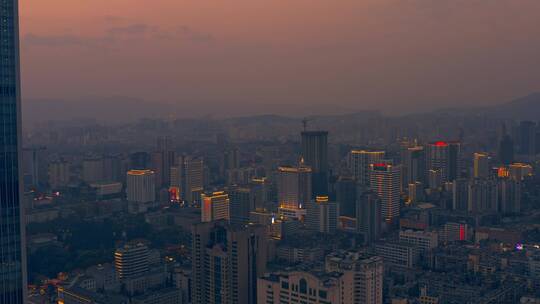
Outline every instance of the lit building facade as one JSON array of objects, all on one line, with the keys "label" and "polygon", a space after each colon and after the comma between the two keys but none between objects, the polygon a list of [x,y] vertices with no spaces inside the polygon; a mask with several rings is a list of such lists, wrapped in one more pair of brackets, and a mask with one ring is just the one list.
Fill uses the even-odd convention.
[{"label": "lit building facade", "polygon": [[383,151],[352,150],[349,154],[348,159],[348,165],[350,170],[357,183],[363,186],[369,186],[370,180],[369,176],[370,170],[370,165],[372,164],[381,162],[385,156],[385,152]]},{"label": "lit building facade", "polygon": [[306,226],[310,230],[322,233],[333,233],[337,230],[338,214],[338,208],[337,203],[329,200],[328,196],[317,196],[316,199],[311,201],[307,203],[306,214],[305,220]]},{"label": "lit building facade", "polygon": [[117,249],[114,254],[115,262],[114,260],[116,274],[118,279],[122,281],[128,279],[142,275],[149,271],[149,251],[147,246],[143,244],[137,243],[139,244],[129,244]]},{"label": "lit building facade", "polygon": [[201,222],[209,222],[219,220],[230,220],[230,202],[229,195],[223,191],[220,191],[201,195]]},{"label": "lit building facade", "polygon": [[390,223],[395,221],[399,218],[400,212],[401,177],[401,167],[388,164],[378,163],[370,165],[370,187],[378,196],[381,202],[381,212],[382,218],[385,222]]},{"label": "lit building facade", "polygon": [[156,193],[155,175],[154,171],[150,170],[131,170],[127,172],[127,184],[126,189],[127,195],[127,199],[129,202],[142,203],[150,203],[155,201]]},{"label": "lit building facade", "polygon": [[277,186],[278,194],[278,200],[280,212],[291,214],[295,214],[299,210],[304,209],[307,203],[311,200],[312,172],[311,168],[306,166],[301,163],[298,167],[287,167],[283,166],[278,168]]}]

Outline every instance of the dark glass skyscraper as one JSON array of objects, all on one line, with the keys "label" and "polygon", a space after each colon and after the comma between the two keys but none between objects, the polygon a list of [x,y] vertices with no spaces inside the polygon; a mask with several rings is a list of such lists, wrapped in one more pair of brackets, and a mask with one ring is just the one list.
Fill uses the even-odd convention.
[{"label": "dark glass skyscraper", "polygon": [[16,304],[25,302],[26,282],[25,269],[25,256],[23,244],[24,226],[20,202],[21,190],[21,176],[19,168],[21,147],[20,138],[21,131],[20,108],[19,58],[18,17],[18,5],[16,0],[0,0],[0,304]]},{"label": "dark glass skyscraper", "polygon": [[306,165],[312,168],[312,198],[314,198],[318,195],[324,195],[328,194],[328,143],[327,145],[328,132],[324,131],[304,131],[302,134],[302,156]]}]

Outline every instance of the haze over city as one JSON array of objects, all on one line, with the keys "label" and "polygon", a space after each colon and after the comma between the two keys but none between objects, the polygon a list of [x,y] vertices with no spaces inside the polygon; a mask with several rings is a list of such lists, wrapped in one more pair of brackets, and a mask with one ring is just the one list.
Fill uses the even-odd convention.
[{"label": "haze over city", "polygon": [[130,111],[135,118],[157,111],[155,105],[167,104],[168,110],[155,115],[173,114],[179,117],[197,117],[207,115],[238,116],[252,114],[295,114],[303,109],[310,114],[335,113],[377,109],[394,115],[442,108],[499,104],[540,90],[540,39],[540,2],[535,0],[458,0],[454,1],[388,0],[343,0],[243,1],[155,0],[151,2],[127,0],[29,0],[21,3],[21,43],[24,98],[30,106],[45,100],[48,109],[72,109],[68,116],[83,116],[89,103],[95,103],[98,108],[130,100],[130,104],[141,104]]}]

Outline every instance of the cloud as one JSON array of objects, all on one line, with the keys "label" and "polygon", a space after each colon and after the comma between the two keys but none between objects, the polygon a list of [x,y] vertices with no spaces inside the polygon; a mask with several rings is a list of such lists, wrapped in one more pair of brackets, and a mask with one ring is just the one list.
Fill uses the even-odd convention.
[{"label": "cloud", "polygon": [[177,33],[183,38],[185,38],[191,41],[201,43],[206,43],[213,42],[215,39],[212,34],[208,33],[205,33],[193,30],[191,27],[183,25],[183,26],[178,27],[178,29]]},{"label": "cloud", "polygon": [[107,28],[101,35],[95,36],[86,36],[70,34],[60,34],[54,35],[30,33],[26,34],[23,39],[23,45],[28,46],[55,47],[67,47],[71,46],[86,47],[107,47],[113,45],[117,46],[122,43],[126,43],[135,38],[170,39],[186,40],[195,43],[209,43],[215,40],[212,34],[197,31],[188,26],[183,25],[173,29],[166,29],[142,23],[130,23],[132,24],[120,25]]},{"label": "cloud", "polygon": [[125,26],[117,27],[113,27],[108,29],[107,32],[109,35],[132,35],[145,34],[150,29],[150,25],[139,23],[135,23],[137,24],[132,24]]},{"label": "cloud", "polygon": [[70,46],[87,47],[101,47],[105,46],[110,45],[116,42],[114,38],[110,36],[88,37],[68,34],[62,35],[42,35],[31,33],[29,33],[24,36],[23,41],[23,46],[31,46],[54,47],[66,47]]}]

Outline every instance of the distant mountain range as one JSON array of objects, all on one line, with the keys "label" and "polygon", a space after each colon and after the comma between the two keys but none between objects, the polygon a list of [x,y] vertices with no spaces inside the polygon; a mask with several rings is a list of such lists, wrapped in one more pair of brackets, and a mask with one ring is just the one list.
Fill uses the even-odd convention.
[{"label": "distant mountain range", "polygon": [[536,92],[524,97],[519,98],[509,102],[496,106],[492,107],[484,108],[484,113],[487,115],[491,115],[498,118],[508,118],[520,120],[531,120],[536,121],[540,120],[540,92]]},{"label": "distant mountain range", "polygon": [[[160,118],[164,119],[195,118],[225,119],[230,123],[238,123],[244,121],[273,122],[281,120],[285,121],[306,116],[316,116],[318,121],[323,120],[350,119],[380,116],[379,111],[362,111],[345,108],[333,105],[310,105],[309,107],[297,105],[277,104],[272,104],[252,106],[240,105],[233,103],[220,103],[210,109],[202,107],[196,103],[156,103],[128,97],[93,97],[74,101],[58,100],[23,100],[23,119],[26,124],[33,124],[37,122],[88,119],[110,123],[131,121],[143,118]],[[451,115],[488,115],[494,118],[525,120],[540,120],[540,91],[505,103],[492,106],[448,109],[442,109],[434,112]],[[433,113],[433,112],[413,114],[415,116]]]}]

